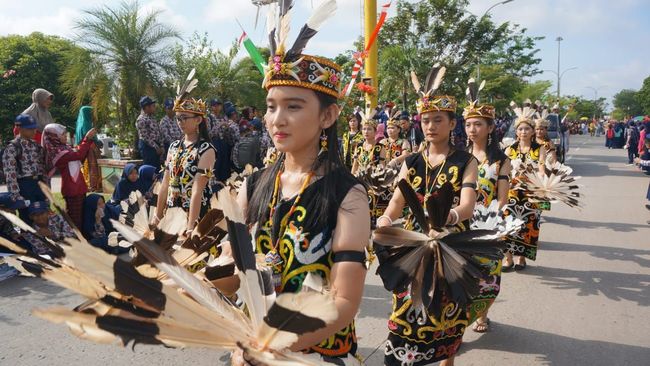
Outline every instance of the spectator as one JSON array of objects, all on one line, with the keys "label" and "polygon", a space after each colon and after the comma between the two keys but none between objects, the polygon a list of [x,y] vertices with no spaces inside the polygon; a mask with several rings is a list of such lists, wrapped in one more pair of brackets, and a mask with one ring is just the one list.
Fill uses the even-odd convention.
[{"label": "spectator", "polygon": [[[87,186],[91,192],[102,192],[102,177],[97,160],[101,158],[101,154],[100,147],[102,146],[101,142],[94,138],[94,144],[91,146],[85,159],[82,167]],[[94,128],[92,112],[92,106],[82,106],[79,111],[76,123],[75,136],[75,146],[79,146],[90,130]]]},{"label": "spectator", "polygon": [[634,121],[630,121],[627,128],[625,132],[625,136],[626,140],[625,147],[628,153],[628,165],[632,165],[634,163],[634,159],[638,157],[638,151],[639,133],[635,125]]},{"label": "spectator", "polygon": [[[40,88],[33,91],[32,96],[32,103],[28,108],[23,111],[23,114],[29,114],[35,119],[38,125],[37,131],[34,138],[39,144],[41,141],[42,130],[49,124],[54,122],[54,121],[49,110],[53,101],[54,96],[51,92]],[[14,135],[17,135],[17,131],[14,129]]]},{"label": "spectator", "polygon": [[59,124],[52,123],[45,127],[42,138],[45,155],[45,165],[47,176],[51,178],[57,168],[61,173],[61,191],[66,203],[66,210],[73,222],[78,228],[82,228],[83,202],[88,189],[81,169],[82,163],[93,144],[93,140],[95,133],[94,129],[89,130],[85,137],[78,146],[76,150],[67,144],[67,137],[66,128]]},{"label": "spectator", "polygon": [[[1,215],[0,216],[0,237],[1,237],[15,243],[20,244],[20,246],[31,250],[31,244],[24,240],[24,239],[20,232],[16,230],[16,228],[8,219]],[[26,208],[25,201],[21,200],[15,200],[10,193],[6,192],[0,194],[0,210],[10,213],[15,214],[16,210]],[[14,252],[0,245],[0,252],[8,253],[12,253]]]},{"label": "spectator", "polygon": [[[138,178],[138,171],[135,164],[131,163],[127,163],[124,168],[120,179],[116,186],[110,201],[106,205],[106,215],[107,219],[112,219],[117,220],[121,211],[121,201],[128,199],[131,193],[139,189]],[[109,221],[105,221],[105,224],[109,230],[109,232],[112,231],[112,225],[109,225]]]},{"label": "spectator", "polygon": [[137,181],[138,185],[138,189],[145,198],[150,201],[150,202],[155,207],[156,201],[154,198],[153,189],[153,185],[157,178],[157,168],[152,166],[146,165],[142,165],[138,170],[138,176]]},{"label": "spectator", "polygon": [[173,110],[174,104],[174,100],[171,98],[167,98],[164,102],[164,109],[165,115],[160,121],[160,125],[161,139],[164,149],[165,157],[171,143],[177,140],[180,140],[183,136],[182,132],[176,120],[175,116],[175,112]]},{"label": "spectator", "polygon": [[[45,237],[54,241],[62,241],[66,238],[73,238],[75,235],[71,227],[64,220],[61,216],[50,211],[49,207],[49,203],[42,201],[31,202],[28,210],[30,221],[33,222],[32,226],[38,235]],[[40,255],[50,255],[52,254],[47,244],[42,242],[38,237],[28,232],[23,233],[25,239],[31,243],[36,253]]]},{"label": "spectator", "polygon": [[90,194],[85,199],[83,203],[84,212],[82,233],[89,243],[111,254],[121,254],[126,252],[130,249],[119,247],[112,247],[108,245],[107,231],[103,221],[105,210],[105,205],[104,198],[98,194]]},{"label": "spectator", "polygon": [[[7,145],[2,156],[2,164],[7,183],[7,189],[11,194],[14,200],[23,200],[31,202],[47,200],[45,196],[38,185],[39,181],[45,181],[44,170],[44,155],[42,146],[36,143],[33,139],[36,133],[38,125],[34,118],[28,114],[21,114],[16,117],[15,122],[15,128],[17,128],[18,136]],[[20,209],[20,216],[27,224],[31,223],[27,208]]]},{"label": "spectator", "polygon": [[610,121],[607,126],[607,130],[605,134],[606,136],[606,146],[609,150],[610,149],[614,148],[614,141],[615,135],[613,125],[614,124]]},{"label": "spectator", "polygon": [[136,127],[139,139],[138,144],[138,148],[143,159],[144,165],[161,166],[161,157],[164,152],[159,125],[153,115],[155,111],[155,105],[156,101],[148,96],[143,96],[140,100],[141,112],[136,122]]}]

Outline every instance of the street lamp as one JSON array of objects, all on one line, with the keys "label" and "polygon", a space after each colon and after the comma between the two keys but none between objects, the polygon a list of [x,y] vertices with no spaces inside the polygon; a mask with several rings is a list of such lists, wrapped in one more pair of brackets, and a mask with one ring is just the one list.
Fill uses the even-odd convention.
[{"label": "street lamp", "polygon": [[557,85],[557,99],[558,107],[560,104],[560,84],[561,80],[560,65],[560,49],[561,41],[563,41],[563,37],[559,36],[555,39],[558,43],[558,57],[557,68],[557,72],[556,74],[558,78]]},{"label": "street lamp", "polygon": [[571,70],[575,70],[579,68],[577,67],[573,67],[566,69],[560,73],[558,68],[558,73],[557,71],[547,69],[542,71],[545,72],[549,72],[554,73],[557,77],[557,103],[559,106],[560,102],[560,88],[561,80],[565,73]]},{"label": "street lamp", "polygon": [[[508,4],[509,3],[515,1],[513,0],[505,0],[496,3],[489,7],[479,19],[479,23],[485,17],[486,17],[491,10],[500,5]],[[480,55],[478,55],[477,58],[477,81],[480,85],[481,80],[480,77],[480,66],[481,62],[480,59]]]}]

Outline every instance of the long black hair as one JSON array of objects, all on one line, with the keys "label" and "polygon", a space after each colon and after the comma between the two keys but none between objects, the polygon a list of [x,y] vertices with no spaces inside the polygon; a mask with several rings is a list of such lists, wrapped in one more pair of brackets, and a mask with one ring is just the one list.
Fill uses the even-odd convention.
[{"label": "long black hair", "polygon": [[[319,154],[311,170],[316,171],[322,167],[324,173],[320,188],[316,193],[316,198],[305,203],[305,207],[308,212],[317,212],[322,213],[317,215],[307,215],[305,224],[307,228],[312,225],[320,226],[330,224],[335,220],[341,198],[337,194],[336,188],[340,185],[342,178],[356,179],[344,168],[339,151],[337,129],[337,124],[335,121],[325,132],[328,146],[327,153]],[[256,183],[252,194],[248,199],[246,218],[247,224],[268,221],[269,207],[274,192],[274,180],[284,163],[285,154],[280,154],[276,162],[264,170]],[[330,106],[337,103],[337,98],[321,92],[314,91],[318,99],[321,112]]]},{"label": "long black hair", "polygon": [[[497,134],[496,127],[489,134],[488,140],[489,142],[486,147],[486,156],[487,160],[490,165],[498,161],[498,162],[502,163],[507,157],[501,149]],[[481,118],[486,122],[488,126],[495,126],[494,120],[487,118]],[[473,147],[473,141],[472,142],[468,135],[468,151],[472,153]]]},{"label": "long black hair", "polygon": [[211,142],[211,137],[210,139],[209,131],[207,125],[208,121],[206,117],[202,117],[202,119],[199,125],[199,138],[204,141]]}]

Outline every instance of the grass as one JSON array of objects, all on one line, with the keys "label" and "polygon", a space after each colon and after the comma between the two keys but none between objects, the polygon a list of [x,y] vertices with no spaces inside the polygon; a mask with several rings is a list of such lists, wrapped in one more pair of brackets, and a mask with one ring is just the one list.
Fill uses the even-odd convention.
[{"label": "grass", "polygon": [[[60,207],[64,209],[66,209],[66,205],[65,200],[62,195],[61,192],[53,192],[53,197],[56,204]],[[111,194],[103,193],[96,193],[101,195],[104,197],[104,201],[106,202],[111,199]]]}]

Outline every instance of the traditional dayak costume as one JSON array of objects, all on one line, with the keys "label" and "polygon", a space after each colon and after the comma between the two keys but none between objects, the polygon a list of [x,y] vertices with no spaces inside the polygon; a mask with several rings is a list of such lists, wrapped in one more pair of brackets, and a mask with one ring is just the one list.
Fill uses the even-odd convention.
[{"label": "traditional dayak costume", "polygon": [[[530,201],[527,196],[527,191],[511,189],[509,193],[508,202],[505,208],[505,215],[512,215],[516,218],[522,220],[525,224],[523,228],[515,234],[508,237],[507,243],[509,252],[517,256],[523,256],[531,260],[536,259],[540,226],[540,211],[535,203]],[[518,141],[512,144],[506,151],[507,155],[513,162],[513,167],[523,164],[527,164],[536,169],[540,158],[540,152],[543,147],[535,141],[533,136],[530,148],[527,152],[522,152]],[[511,105],[517,117],[514,123],[516,128],[522,123],[527,124],[534,130],[534,124],[533,120],[536,112],[535,108],[530,104],[530,100],[525,102],[524,107],[520,108],[513,103]],[[522,171],[519,169],[513,169],[512,186],[516,185]]]},{"label": "traditional dayak costume", "polygon": [[[345,261],[365,262],[365,254],[361,252],[334,253],[332,249],[333,237],[337,224],[337,214],[341,204],[348,193],[358,182],[343,166],[330,169],[325,166],[325,175],[312,183],[316,168],[306,177],[298,194],[290,198],[281,197],[280,177],[283,171],[283,154],[274,165],[254,173],[248,178],[246,188],[249,201],[255,196],[255,190],[260,188],[259,181],[263,175],[276,172],[271,202],[260,206],[265,208],[258,229],[254,234],[257,252],[264,254],[266,263],[272,267],[276,293],[298,293],[307,275],[312,273],[328,282],[333,263]],[[321,5],[302,29],[292,48],[285,48],[286,29],[279,27],[271,29],[271,57],[265,71],[264,88],[269,89],[278,86],[291,86],[305,88],[337,98],[340,90],[341,68],[328,59],[301,54],[307,42],[316,32],[321,23],[332,15],[336,8],[336,2],[330,0]],[[322,358],[336,364],[353,364],[357,349],[357,339],[353,322],[306,352],[320,354]],[[330,209],[325,213],[322,208],[323,193],[326,182],[336,182],[331,188],[335,190],[336,202],[331,202]],[[280,19],[287,21],[292,2],[287,0],[279,9]],[[319,155],[319,166],[330,164]],[[279,39],[274,38],[277,30]]]},{"label": "traditional dayak costume", "polygon": [[[212,169],[202,169],[198,168],[201,157],[209,151],[214,151],[216,157],[216,152],[211,142],[203,139],[199,133],[199,138],[196,142],[186,145],[183,140],[178,140],[172,143],[169,149],[170,158],[165,167],[169,171],[170,177],[167,199],[167,207],[180,207],[188,213],[190,209],[192,190],[196,175],[205,175],[209,179],[213,176]],[[205,102],[201,99],[189,98],[189,94],[198,81],[193,78],[193,71],[188,77],[186,84],[180,89],[174,105],[174,111],[192,114],[206,117],[207,110]],[[201,206],[198,221],[208,212],[212,192],[209,182],[202,191]]]},{"label": "traditional dayak costume", "polygon": [[[488,152],[485,161],[479,162],[478,169],[477,204],[471,228],[475,229],[477,225],[482,225],[479,221],[484,219],[480,212],[487,210],[493,202],[497,203],[498,196],[497,192],[498,182],[502,180],[509,181],[509,176],[499,174],[508,156],[499,150],[497,156],[491,156]],[[489,273],[489,279],[480,281],[480,294],[474,298],[469,308],[469,325],[477,319],[490,307],[495,300],[500,290],[501,274],[501,260],[492,260],[476,255],[475,259],[479,261]],[[467,120],[471,118],[481,118],[493,122],[495,118],[495,108],[490,105],[479,103],[479,92],[484,87],[484,82],[478,89],[474,79],[470,79],[467,88],[468,105],[464,108],[463,117]],[[486,150],[489,149],[493,136],[490,132]],[[473,144],[470,145],[468,150],[472,151]]]},{"label": "traditional dayak costume", "polygon": [[[385,351],[385,365],[409,366],[430,364],[453,356],[458,352],[465,329],[468,324],[467,309],[453,300],[447,291],[443,291],[438,301],[432,303],[430,307],[414,303],[412,287],[395,288],[393,295],[393,309],[388,323],[389,333]],[[452,149],[444,160],[436,166],[430,166],[426,148],[420,153],[413,154],[406,159],[405,163],[408,170],[407,182],[426,212],[428,199],[445,184],[450,183],[452,207],[459,204],[461,191],[463,187],[462,179],[467,165],[475,158],[467,152]],[[457,104],[453,96],[434,94],[441,82],[445,69],[436,64],[430,72],[423,92],[417,102],[417,109],[420,114],[439,111],[455,113]],[[423,227],[410,207],[404,223],[404,229],[428,234],[428,229]],[[457,224],[452,230],[459,232],[469,230],[469,220]],[[416,77],[413,77],[416,90],[421,89]],[[377,255],[381,264],[383,254],[376,248]]]},{"label": "traditional dayak costume", "polygon": [[[366,148],[365,140],[358,145],[353,155],[353,166],[352,171],[355,176],[359,177],[370,172],[382,169],[386,163],[386,152],[383,144],[376,142],[368,148]],[[382,215],[390,200],[390,192],[384,192],[380,194],[377,192],[369,191],[369,204],[371,212],[371,226],[374,227],[378,217]],[[369,126],[376,130],[377,128],[377,121],[369,114],[360,113],[362,119],[361,126]]]}]

